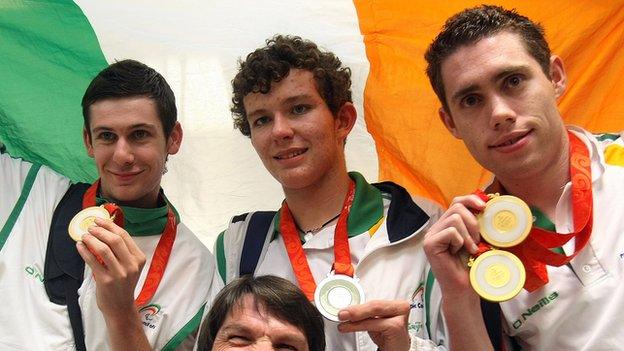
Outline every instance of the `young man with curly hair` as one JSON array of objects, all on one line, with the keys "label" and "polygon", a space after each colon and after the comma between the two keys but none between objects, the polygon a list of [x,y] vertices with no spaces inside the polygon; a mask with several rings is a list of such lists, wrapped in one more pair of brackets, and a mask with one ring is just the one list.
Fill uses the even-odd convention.
[{"label": "young man with curly hair", "polygon": [[[423,298],[428,268],[422,246],[424,230],[437,218],[438,208],[420,198],[418,206],[404,188],[389,182],[371,185],[357,172],[347,172],[344,148],[346,140],[356,120],[356,110],[352,102],[350,72],[333,53],[322,51],[312,42],[296,37],[278,35],[246,57],[232,83],[234,93],[232,110],[236,127],[251,139],[251,143],[266,168],[283,188],[285,199],[279,212],[268,213],[268,219],[258,232],[250,233],[250,228],[256,228],[255,220],[268,212],[257,212],[234,217],[229,227],[217,240],[215,252],[221,276],[227,283],[241,274],[274,275],[285,278],[298,285],[319,306],[323,280],[331,273],[356,277],[363,290],[366,303],[351,306],[335,313],[335,321],[326,320],[325,331],[328,350],[385,350],[432,349],[442,342],[435,308],[430,319],[426,319]],[[250,246],[255,248],[256,260],[249,271],[249,261],[253,261]]]},{"label": "young man with curly hair", "polygon": [[[442,292],[442,308],[449,332],[450,346],[455,350],[521,349],[526,350],[620,350],[624,341],[623,317],[624,299],[624,217],[620,215],[624,210],[624,146],[621,133],[595,135],[581,128],[564,125],[556,102],[566,88],[566,75],[561,58],[551,53],[542,28],[526,17],[501,7],[485,5],[463,11],[448,19],[442,31],[432,43],[426,55],[430,81],[441,102],[440,117],[449,131],[463,141],[475,159],[496,176],[486,192],[514,195],[525,201],[530,207],[525,218],[528,227],[533,220],[533,227],[525,240],[509,249],[521,259],[515,266],[492,260],[480,284],[493,294],[508,288],[513,291],[513,272],[526,272],[526,282],[518,281],[518,295],[497,305],[499,311],[486,318],[493,336],[491,344],[480,310],[480,298],[471,287],[468,271],[459,251],[480,254],[485,248],[476,245],[484,234],[476,215],[486,207],[485,199],[473,194],[456,197],[441,219],[428,230],[425,249]],[[505,257],[485,247],[487,257]],[[508,217],[520,225],[523,216]],[[511,233],[513,227],[501,226],[503,233]]]}]

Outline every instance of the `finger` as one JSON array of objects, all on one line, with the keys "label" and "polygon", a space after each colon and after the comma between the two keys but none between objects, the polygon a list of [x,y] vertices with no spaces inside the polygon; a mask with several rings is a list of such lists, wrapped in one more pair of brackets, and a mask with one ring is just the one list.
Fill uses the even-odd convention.
[{"label": "finger", "polygon": [[387,332],[390,330],[405,330],[407,333],[407,323],[404,319],[396,317],[392,317],[388,318],[371,318],[355,322],[351,321],[347,322],[343,322],[338,325],[339,332],[356,332],[360,331],[375,332]]},{"label": "finger", "polygon": [[90,234],[108,247],[116,258],[121,264],[125,264],[130,262],[134,262],[133,257],[130,251],[122,237],[118,234],[114,233],[103,227],[97,226],[93,226],[88,229],[89,234]]},{"label": "finger", "polygon": [[425,252],[429,254],[439,254],[448,251],[454,254],[464,246],[469,253],[473,254],[477,252],[477,247],[475,241],[463,221],[462,217],[458,214],[454,214],[437,223],[427,232],[424,243],[425,247]]},{"label": "finger", "polygon": [[363,304],[350,306],[344,309],[339,312],[339,320],[359,321],[370,318],[378,318],[391,317],[408,314],[410,310],[409,302],[400,300],[373,300]]},{"label": "finger", "polygon": [[86,247],[96,258],[99,257],[103,263],[99,265],[104,267],[106,271],[116,276],[122,275],[122,267],[114,253],[109,246],[90,233],[93,228],[104,230],[101,228],[93,227],[89,229],[89,233],[84,235],[82,239],[82,242]]},{"label": "finger", "polygon": [[138,247],[132,238],[126,230],[119,226],[111,220],[102,219],[97,217],[95,220],[95,224],[100,227],[106,229],[112,233],[116,234],[124,240],[126,246],[132,255],[142,254],[142,251]]},{"label": "finger", "polygon": [[458,216],[462,223],[465,227],[467,231],[472,237],[473,241],[478,242],[480,229],[478,220],[474,212],[469,209],[461,204],[453,204],[449,209],[453,208],[453,216]]},{"label": "finger", "polygon": [[97,258],[89,249],[83,242],[77,242],[76,245],[79,254],[85,262],[91,269],[96,276],[107,273],[107,269],[102,260]]},{"label": "finger", "polygon": [[433,257],[441,255],[445,256],[449,254],[455,254],[467,245],[470,247],[465,249],[469,252],[476,247],[466,242],[465,237],[460,234],[455,227],[449,227],[433,236],[427,237],[424,242],[424,248],[425,252],[430,259]]},{"label": "finger", "polygon": [[[456,213],[446,219],[447,223],[447,228],[454,228],[456,232],[462,239],[463,243],[461,243],[466,250],[472,254],[475,254],[477,251],[477,244],[480,237],[479,231],[473,229],[471,230],[468,228],[469,224],[465,222],[472,220],[477,221],[471,213]],[[462,247],[454,247],[453,253],[458,251],[456,250]],[[470,216],[471,218],[466,219],[464,216]],[[478,224],[472,223],[474,225],[478,228]]]},{"label": "finger", "polygon": [[478,196],[474,194],[470,194],[466,195],[460,196],[454,198],[451,202],[451,206],[454,204],[460,204],[464,206],[477,212],[482,211],[485,207],[486,203]]}]

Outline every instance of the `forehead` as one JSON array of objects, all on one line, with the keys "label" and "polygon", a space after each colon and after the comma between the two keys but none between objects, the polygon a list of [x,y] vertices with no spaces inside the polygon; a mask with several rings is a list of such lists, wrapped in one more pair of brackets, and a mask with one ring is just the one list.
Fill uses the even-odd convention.
[{"label": "forehead", "polygon": [[244,325],[259,332],[264,331],[278,335],[283,333],[303,336],[303,332],[293,325],[288,322],[278,319],[267,310],[263,304],[257,303],[254,297],[250,295],[246,295],[233,305],[224,322],[222,328],[232,325],[239,324]]},{"label": "forehead", "polygon": [[270,90],[267,94],[257,93],[251,93],[245,96],[243,100],[245,108],[248,112],[252,109],[256,108],[260,108],[270,103],[280,103],[297,96],[307,96],[315,98],[321,98],[319,94],[314,76],[311,71],[300,69],[291,69],[288,75],[278,82],[273,82]]},{"label": "forehead", "polygon": [[90,117],[89,122],[91,131],[97,128],[118,129],[123,129],[138,125],[144,125],[151,126],[155,128],[162,129],[162,124],[158,116],[158,112],[156,104],[153,99],[147,97],[137,96],[139,97],[110,98],[97,101],[90,106]]},{"label": "forehead", "polygon": [[538,62],[528,52],[518,34],[506,31],[482,39],[474,43],[462,46],[442,62],[441,69],[442,77],[447,97],[452,93],[453,87],[462,87],[483,80],[488,80],[493,76],[510,67],[526,66],[540,69]]}]

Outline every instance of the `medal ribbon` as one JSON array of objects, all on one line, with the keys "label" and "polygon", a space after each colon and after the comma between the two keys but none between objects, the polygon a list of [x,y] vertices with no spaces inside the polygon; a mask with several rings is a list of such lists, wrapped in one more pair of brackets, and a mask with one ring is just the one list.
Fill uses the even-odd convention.
[{"label": "medal ribbon", "polygon": [[[574,232],[565,234],[557,233],[533,226],[529,235],[521,244],[506,249],[515,254],[524,264],[527,276],[524,288],[531,293],[549,282],[546,265],[561,266],[566,264],[582,250],[588,242],[592,232],[593,216],[592,182],[591,175],[591,162],[589,156],[589,151],[583,142],[575,134],[568,132],[570,143],[570,164],[569,168],[572,188],[572,197]],[[575,237],[575,248],[573,253],[569,256],[557,253],[551,250],[562,246]]]},{"label": "medal ribbon", "polygon": [[[177,232],[177,225],[174,213],[169,206],[167,214],[167,221],[156,248],[144,283],[139,295],[135,300],[135,306],[141,307],[148,303],[153,297],[161,281],[168,263]],[[83,208],[96,206],[96,195],[99,184],[99,178],[86,192],[83,197]],[[104,207],[114,218],[114,222],[118,225],[123,227],[123,213],[118,205],[107,203]]]},{"label": "medal ribbon", "polygon": [[[309,300],[313,301],[316,288],[316,283],[312,274],[292,215],[289,209],[286,201],[284,201],[280,214],[280,231],[282,235],[290,261],[297,279],[299,286]],[[334,262],[332,266],[332,270],[339,274],[347,275],[353,277],[354,273],[354,269],[351,262],[350,251],[348,240],[347,221],[353,201],[355,193],[355,184],[351,180],[347,195],[344,201],[334,234]]]}]

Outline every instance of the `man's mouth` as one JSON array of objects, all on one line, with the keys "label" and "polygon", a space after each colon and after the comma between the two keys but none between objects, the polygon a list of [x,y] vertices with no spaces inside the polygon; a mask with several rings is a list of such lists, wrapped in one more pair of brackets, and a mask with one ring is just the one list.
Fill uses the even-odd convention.
[{"label": "man's mouth", "polygon": [[531,130],[527,130],[529,131],[516,132],[508,135],[502,138],[497,141],[492,145],[489,146],[489,148],[497,148],[509,146],[516,144],[519,141],[524,138],[530,133],[533,131]]},{"label": "man's mouth", "polygon": [[132,172],[111,172],[112,174],[118,178],[123,180],[127,180],[131,179],[136,176],[140,174],[143,171],[136,171]]},{"label": "man's mouth", "polygon": [[289,150],[282,152],[278,153],[274,158],[279,160],[283,160],[293,158],[302,154],[306,152],[308,148],[304,148],[300,149],[297,149]]}]

